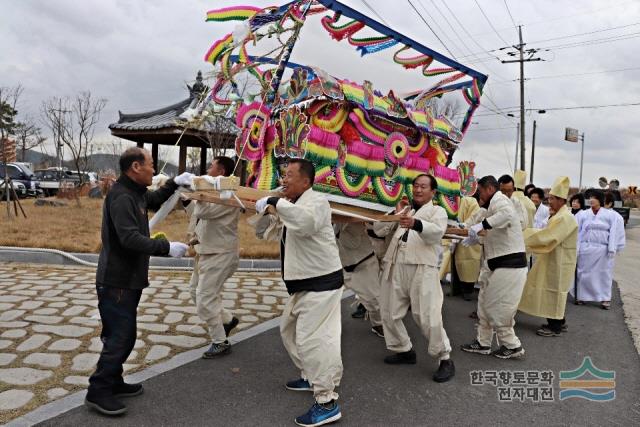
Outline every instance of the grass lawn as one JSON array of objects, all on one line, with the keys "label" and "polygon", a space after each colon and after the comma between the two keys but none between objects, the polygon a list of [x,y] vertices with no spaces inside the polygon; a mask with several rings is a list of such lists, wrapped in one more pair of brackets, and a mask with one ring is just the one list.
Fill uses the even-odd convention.
[{"label": "grass lawn", "polygon": [[[21,203],[27,215],[26,219],[21,216],[7,220],[5,202],[0,202],[0,246],[47,248],[72,252],[99,253],[102,210],[103,200],[83,197],[79,200],[82,207],[78,207],[74,200],[66,200],[67,206],[60,207],[42,206],[35,206],[35,199],[22,199]],[[253,228],[247,224],[246,220],[250,215],[241,215],[239,227],[240,245],[240,253],[242,258],[277,258],[279,254],[278,242],[266,242],[255,238]],[[188,217],[185,211],[179,210],[171,213],[155,230],[164,232],[170,240],[185,241],[188,222]]]}]

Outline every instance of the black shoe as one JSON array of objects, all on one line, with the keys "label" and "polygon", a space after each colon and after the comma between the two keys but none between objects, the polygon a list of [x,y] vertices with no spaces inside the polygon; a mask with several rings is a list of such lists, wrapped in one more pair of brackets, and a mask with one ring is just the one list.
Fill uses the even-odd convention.
[{"label": "black shoe", "polygon": [[545,337],[558,337],[561,335],[560,331],[555,331],[552,329],[547,325],[545,325],[538,329],[536,332],[537,335]]},{"label": "black shoe", "polygon": [[449,381],[455,374],[455,368],[454,364],[452,360],[441,360],[438,370],[434,374],[432,379],[436,382],[441,383]]},{"label": "black shoe", "polygon": [[[562,324],[561,327],[561,332],[568,332],[568,325],[566,324]],[[546,328],[551,329],[550,325],[547,323],[548,324],[544,324],[539,328]]]},{"label": "black shoe", "polygon": [[476,340],[475,340],[469,344],[466,344],[461,346],[461,350],[466,351],[464,352],[476,353],[480,354],[487,355],[491,354],[491,347],[489,346],[483,346]]},{"label": "black shoe", "polygon": [[520,346],[513,349],[509,349],[503,345],[499,349],[492,353],[492,355],[498,358],[504,359],[517,358],[523,357],[526,351]]},{"label": "black shoe", "polygon": [[239,324],[239,320],[238,318],[234,316],[230,322],[223,325],[224,330],[227,337],[229,337],[230,332]]},{"label": "black shoe", "polygon": [[113,387],[112,389],[114,396],[119,397],[130,397],[137,396],[143,393],[143,385],[139,383],[133,384],[122,383]]},{"label": "black shoe", "polygon": [[114,396],[95,397],[89,398],[88,395],[85,399],[85,405],[90,408],[95,410],[105,415],[114,416],[123,414],[127,411],[127,407]]},{"label": "black shoe", "polygon": [[473,293],[464,293],[463,292],[462,297],[465,301],[472,301],[473,299]]},{"label": "black shoe", "polygon": [[202,356],[203,359],[211,359],[220,356],[228,354],[231,352],[231,345],[226,341],[222,343],[212,343],[210,347]]},{"label": "black shoe", "polygon": [[384,358],[384,363],[391,364],[416,364],[416,359],[417,359],[415,351],[411,349],[406,352],[395,353]]},{"label": "black shoe", "polygon": [[375,334],[379,337],[384,338],[384,331],[382,326],[380,325],[376,326],[372,326],[371,331],[371,332]]},{"label": "black shoe", "polygon": [[358,304],[357,308],[356,309],[351,315],[351,317],[356,319],[360,319],[364,318],[367,311],[365,307],[361,304]]}]

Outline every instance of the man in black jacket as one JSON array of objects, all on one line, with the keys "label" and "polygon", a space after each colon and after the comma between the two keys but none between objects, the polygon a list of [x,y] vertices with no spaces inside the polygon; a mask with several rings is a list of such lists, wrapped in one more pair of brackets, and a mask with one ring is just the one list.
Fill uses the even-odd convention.
[{"label": "man in black jacket", "polygon": [[101,234],[102,248],[99,258],[96,279],[99,311],[103,326],[101,336],[103,347],[96,370],[89,380],[89,387],[85,402],[90,407],[106,415],[117,415],[126,412],[126,407],[117,397],[133,396],[142,394],[142,384],[126,384],[122,378],[123,366],[135,345],[137,308],[143,288],[149,286],[148,277],[149,259],[151,255],[179,257],[183,256],[187,248],[184,243],[150,239],[147,210],[157,210],[172,195],[179,185],[190,185],[192,174],[185,173],[169,181],[161,188],[153,192],[148,192],[146,187],[152,183],[154,167],[151,155],[144,149],[134,147],[126,150],[119,159],[121,175],[108,194],[104,202]]}]

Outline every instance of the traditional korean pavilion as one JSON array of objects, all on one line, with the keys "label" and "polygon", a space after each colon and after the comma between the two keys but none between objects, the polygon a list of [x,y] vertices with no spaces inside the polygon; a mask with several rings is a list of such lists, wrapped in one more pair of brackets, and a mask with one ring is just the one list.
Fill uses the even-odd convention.
[{"label": "traditional korean pavilion", "polygon": [[187,85],[189,96],[180,102],[152,111],[142,113],[126,114],[119,111],[119,121],[108,126],[112,135],[121,138],[136,142],[138,147],[143,147],[150,143],[154,164],[158,165],[158,145],[175,146],[179,139],[179,173],[186,171],[187,150],[190,146],[200,148],[200,175],[206,174],[207,165],[207,149],[211,147],[212,140],[216,141],[217,148],[234,148],[234,143],[238,130],[233,120],[217,116],[212,117],[197,127],[188,124],[187,120],[180,116],[188,110],[196,107],[198,102],[209,89],[203,82],[202,74],[199,70],[194,86]]}]

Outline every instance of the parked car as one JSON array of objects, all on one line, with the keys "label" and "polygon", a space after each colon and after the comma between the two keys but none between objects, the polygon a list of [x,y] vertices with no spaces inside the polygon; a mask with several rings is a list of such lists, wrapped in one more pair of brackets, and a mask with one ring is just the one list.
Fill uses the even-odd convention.
[{"label": "parked car", "polygon": [[[26,189],[26,196],[30,196],[35,197],[42,194],[39,183],[33,171],[24,163],[8,163],[6,166],[6,171],[9,177],[14,183],[18,182],[23,184]],[[0,178],[4,179],[5,173],[5,164],[0,162]]]},{"label": "parked car", "polygon": [[[22,182],[18,181],[12,181],[14,189],[18,197],[18,198],[22,198],[27,197],[27,188]],[[4,181],[3,179],[0,179],[0,200],[6,200]],[[10,199],[15,199],[11,194]]]},{"label": "parked car", "polygon": [[[71,171],[66,168],[50,167],[51,168],[36,170],[35,172],[36,176],[39,181],[40,188],[43,190],[46,196],[52,196],[56,194],[60,186],[61,181],[67,185],[71,183],[74,187],[80,185],[80,175],[75,171]],[[82,173],[82,183],[92,183],[91,173]]]}]

